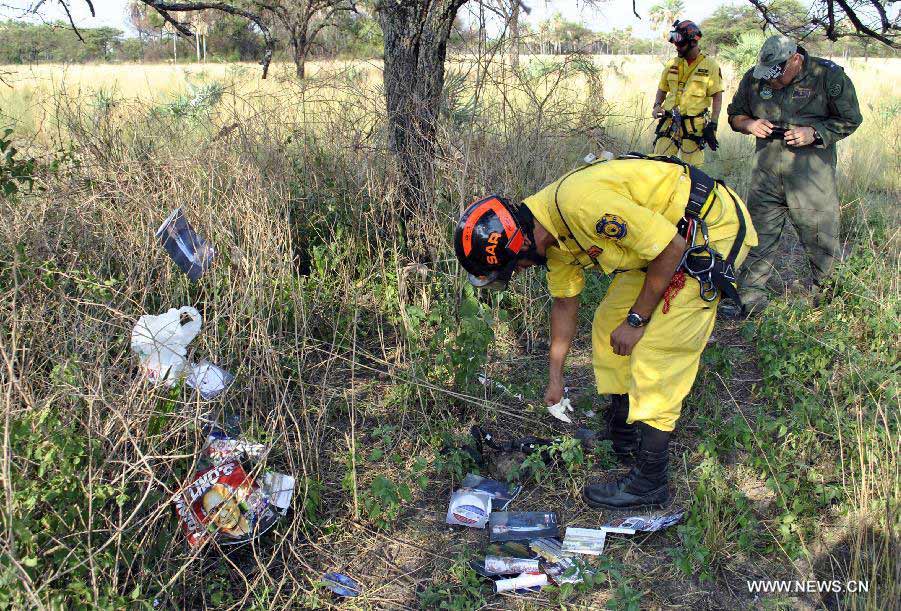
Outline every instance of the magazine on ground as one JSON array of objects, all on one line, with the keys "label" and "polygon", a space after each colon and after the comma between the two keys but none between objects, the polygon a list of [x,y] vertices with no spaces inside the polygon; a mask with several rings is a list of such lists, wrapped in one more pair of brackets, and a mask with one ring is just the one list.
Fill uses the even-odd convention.
[{"label": "magazine on ground", "polygon": [[489,533],[491,542],[517,540],[529,540],[548,537],[556,537],[560,534],[556,513],[544,512],[492,512],[489,519]]},{"label": "magazine on ground", "polygon": [[574,553],[592,555],[599,555],[603,554],[606,534],[604,530],[568,527],[562,545],[562,551],[568,553]]},{"label": "magazine on ground", "polygon": [[602,527],[610,532],[616,532],[611,529],[631,529],[635,532],[653,532],[667,528],[680,522],[686,513],[682,508],[672,510],[664,514],[653,516],[632,516],[613,519]]}]

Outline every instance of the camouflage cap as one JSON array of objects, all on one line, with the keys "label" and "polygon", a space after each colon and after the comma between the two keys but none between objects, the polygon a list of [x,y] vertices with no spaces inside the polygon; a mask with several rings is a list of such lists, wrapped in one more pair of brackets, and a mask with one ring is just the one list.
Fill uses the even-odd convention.
[{"label": "camouflage cap", "polygon": [[775,35],[768,38],[764,43],[760,51],[758,58],[758,62],[753,71],[753,77],[757,79],[763,79],[768,76],[775,66],[785,61],[795,53],[797,52],[798,47],[796,42],[787,37],[779,35]]}]

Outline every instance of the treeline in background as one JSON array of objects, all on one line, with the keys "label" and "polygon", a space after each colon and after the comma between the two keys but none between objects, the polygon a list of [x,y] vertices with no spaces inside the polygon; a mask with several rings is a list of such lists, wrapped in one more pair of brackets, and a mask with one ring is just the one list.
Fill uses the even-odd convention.
[{"label": "treeline in background", "polygon": [[[207,29],[203,52],[193,38],[180,37],[166,27],[162,18],[143,4],[129,6],[127,18],[135,35],[128,35],[120,29],[108,27],[79,29],[83,42],[67,23],[38,24],[13,21],[0,22],[0,64],[189,61],[203,57],[206,61],[229,62],[258,60],[264,47],[263,37],[256,27],[245,19],[220,13],[203,15]],[[682,0],[666,0],[651,9],[648,16],[660,36],[653,39],[637,37],[631,27],[605,32],[595,31],[579,22],[566,20],[559,13],[536,25],[525,23],[519,25],[520,52],[524,54],[560,55],[578,53],[621,55],[669,52],[664,33],[676,18],[692,18]],[[739,64],[744,64],[746,55],[753,56],[769,30],[751,3],[720,6],[710,17],[700,22],[703,35],[702,45],[707,52],[722,53]],[[362,9],[358,12],[340,12],[318,35],[308,54],[309,59],[382,58],[384,41],[377,18]],[[894,55],[895,51],[870,39],[846,38],[833,43],[819,33],[804,41],[805,47],[816,53],[832,56],[886,57]],[[451,50],[463,50],[480,37],[479,26],[458,20],[450,41]],[[293,60],[288,34],[275,28],[278,43],[275,56],[276,62]],[[789,20],[793,15],[804,16],[806,9],[797,0],[786,0],[776,6]]]}]

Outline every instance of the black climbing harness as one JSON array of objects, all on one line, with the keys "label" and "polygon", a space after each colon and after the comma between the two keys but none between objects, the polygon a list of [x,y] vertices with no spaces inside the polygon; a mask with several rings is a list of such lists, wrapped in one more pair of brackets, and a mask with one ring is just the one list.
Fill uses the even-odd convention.
[{"label": "black climbing harness", "polygon": [[[743,213],[738,203],[737,195],[722,182],[715,180],[700,170],[679,160],[675,160],[688,169],[691,184],[688,202],[685,209],[685,214],[677,226],[678,232],[686,240],[688,247],[683,255],[677,270],[681,270],[699,282],[701,299],[708,302],[715,301],[720,294],[733,300],[740,305],[741,301],[736,286],[735,262],[745,239],[747,228]],[[710,208],[703,212],[704,207],[712,195],[717,182],[729,192],[735,206],[739,228],[728,255],[724,258],[721,254],[710,247],[706,218]]]},{"label": "black climbing harness", "polygon": [[[702,134],[696,134],[695,119],[704,119],[703,123],[706,124],[707,111],[698,115],[681,115],[676,107],[671,111],[665,111],[659,121],[655,130],[655,137],[652,147],[662,138],[668,138],[675,144],[678,150],[682,151],[682,141],[687,140],[694,142],[700,151],[706,148],[706,142]],[[671,120],[668,126],[667,119]]]},{"label": "black climbing harness", "polygon": [[[717,181],[700,170],[676,157],[659,155],[646,155],[635,151],[614,158],[618,160],[636,159],[665,162],[681,166],[689,173],[690,191],[683,218],[677,224],[678,233],[685,239],[688,246],[676,271],[681,271],[700,282],[700,298],[707,302],[714,302],[721,294],[741,305],[741,301],[738,293],[735,262],[746,237],[747,224],[736,193],[721,181]],[[739,227],[730,251],[725,258],[711,247],[706,220],[711,208],[703,209],[714,195],[714,189],[717,184],[725,188],[732,198],[735,208]],[[556,212],[572,239],[582,252],[587,252],[575,237],[560,209],[557,193],[563,180],[561,180],[554,195]],[[568,174],[564,179],[581,170],[605,161],[595,161]],[[588,254],[595,266],[599,266],[598,260]]]}]

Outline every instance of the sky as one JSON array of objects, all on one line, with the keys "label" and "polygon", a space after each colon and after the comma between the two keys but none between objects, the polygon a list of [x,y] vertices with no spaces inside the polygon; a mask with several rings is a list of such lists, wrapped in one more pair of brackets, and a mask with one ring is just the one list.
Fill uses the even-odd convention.
[{"label": "sky", "polygon": [[[586,8],[583,0],[525,0],[525,4],[531,8],[531,14],[525,18],[530,22],[536,23],[546,19],[558,11],[566,20],[581,21],[594,30],[605,31],[632,26],[636,35],[646,37],[653,35],[647,11],[660,0],[637,0],[638,13],[644,18],[640,20],[632,13],[632,0],[608,0],[598,9]],[[93,0],[97,16],[92,18],[84,0],[69,0],[76,25],[87,27],[111,26],[131,33],[125,17],[127,0]],[[736,3],[728,0],[691,0],[685,3],[691,7],[684,17],[699,21],[710,15],[717,6]],[[0,18],[20,18],[37,0],[0,0]],[[67,18],[56,0],[46,0],[40,10],[42,17],[48,21]]]}]

